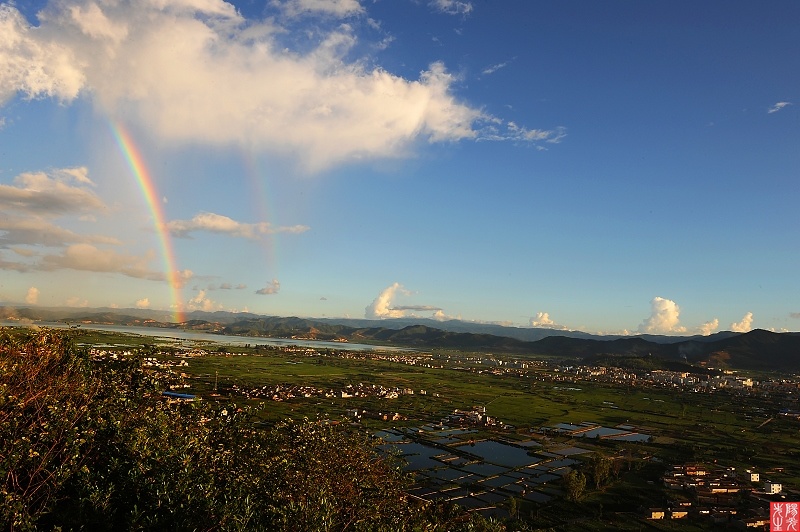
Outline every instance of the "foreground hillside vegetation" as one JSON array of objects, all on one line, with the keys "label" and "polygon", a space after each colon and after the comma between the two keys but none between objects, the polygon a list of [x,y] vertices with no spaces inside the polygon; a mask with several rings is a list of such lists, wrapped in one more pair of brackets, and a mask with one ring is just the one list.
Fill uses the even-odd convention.
[{"label": "foreground hillside vegetation", "polygon": [[162,383],[144,369],[140,355],[94,360],[71,342],[68,331],[37,331],[0,330],[0,530],[62,529],[117,530],[476,530],[492,528],[484,520],[437,505],[418,506],[403,492],[409,481],[392,457],[380,457],[368,436],[338,426],[310,421],[286,421],[268,428],[259,423],[258,411],[231,403],[193,402],[168,402],[160,393]]}]

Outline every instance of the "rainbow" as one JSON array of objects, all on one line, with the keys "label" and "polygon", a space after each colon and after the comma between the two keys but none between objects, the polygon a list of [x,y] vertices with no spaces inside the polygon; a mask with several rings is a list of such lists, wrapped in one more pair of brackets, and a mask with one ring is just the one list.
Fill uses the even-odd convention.
[{"label": "rainbow", "polygon": [[109,122],[112,133],[131,171],[138,183],[151,214],[160,243],[164,265],[165,277],[170,286],[174,321],[180,323],[186,321],[181,292],[182,280],[176,266],[175,254],[170,236],[166,228],[164,215],[161,202],[160,203],[155,185],[142,156],[131,136],[120,123]]}]

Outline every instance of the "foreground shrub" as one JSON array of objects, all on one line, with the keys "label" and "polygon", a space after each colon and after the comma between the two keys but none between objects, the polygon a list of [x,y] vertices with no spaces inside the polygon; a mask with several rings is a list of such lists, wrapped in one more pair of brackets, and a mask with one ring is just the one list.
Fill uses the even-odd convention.
[{"label": "foreground shrub", "polygon": [[155,375],[142,370],[142,360],[136,356],[95,361],[71,343],[67,331],[24,332],[0,330],[0,529],[183,530],[481,530],[489,526],[482,519],[459,512],[411,502],[403,490],[409,482],[393,458],[378,454],[369,436],[323,422],[288,421],[270,429],[261,427],[257,410],[207,402],[169,403],[161,396]]}]

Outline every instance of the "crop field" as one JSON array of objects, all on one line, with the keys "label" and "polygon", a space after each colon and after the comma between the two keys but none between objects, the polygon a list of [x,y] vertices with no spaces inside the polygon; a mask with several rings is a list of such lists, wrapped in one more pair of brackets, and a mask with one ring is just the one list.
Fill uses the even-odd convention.
[{"label": "crop field", "polygon": [[[604,522],[623,530],[636,530],[638,521],[620,511],[624,507],[635,507],[663,499],[663,489],[657,484],[664,465],[690,462],[719,463],[742,470],[752,467],[789,486],[800,486],[800,422],[776,414],[780,406],[757,396],[735,396],[726,392],[706,393],[680,392],[666,388],[599,383],[582,380],[565,381],[562,377],[536,368],[524,374],[496,374],[478,363],[464,363],[475,355],[451,356],[448,362],[419,355],[413,366],[392,354],[291,351],[261,347],[198,345],[206,354],[187,356],[165,344],[154,345],[153,340],[102,333],[91,333],[76,340],[80,342],[143,348],[164,362],[186,361],[180,368],[189,387],[182,390],[212,400],[260,405],[265,422],[275,422],[290,417],[343,419],[348,408],[401,415],[395,422],[364,418],[361,423],[370,430],[438,422],[454,411],[485,407],[487,414],[513,427],[501,433],[502,439],[530,439],[532,432],[561,423],[579,424],[587,421],[608,427],[631,424],[637,432],[653,436],[650,443],[634,443],[551,435],[548,445],[558,447],[574,445],[609,455],[628,453],[657,460],[640,472],[628,474],[607,489],[591,493],[582,504],[585,511],[619,512]],[[279,387],[311,387],[331,394],[275,400],[249,397],[243,391]],[[343,398],[334,392],[350,387],[371,386],[414,391],[396,397],[358,396]],[[542,507],[526,506],[526,511],[536,512],[538,523],[558,522],[571,513],[565,500]],[[469,438],[497,437],[497,433],[482,428]],[[591,519],[575,522],[574,530],[591,530]],[[701,530],[709,528],[687,523],[682,530]]]}]

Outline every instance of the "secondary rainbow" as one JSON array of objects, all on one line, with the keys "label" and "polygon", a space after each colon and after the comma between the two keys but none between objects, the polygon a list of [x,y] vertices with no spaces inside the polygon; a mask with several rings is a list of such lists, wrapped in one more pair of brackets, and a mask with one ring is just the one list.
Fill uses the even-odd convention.
[{"label": "secondary rainbow", "polygon": [[180,323],[185,321],[185,317],[180,289],[182,282],[179,272],[176,267],[175,255],[170,236],[166,228],[162,205],[158,198],[157,190],[140,151],[130,135],[121,123],[110,122],[110,127],[113,135],[132,173],[136,179],[153,219],[154,226],[160,242],[164,266],[164,274],[170,288],[174,321]]}]

